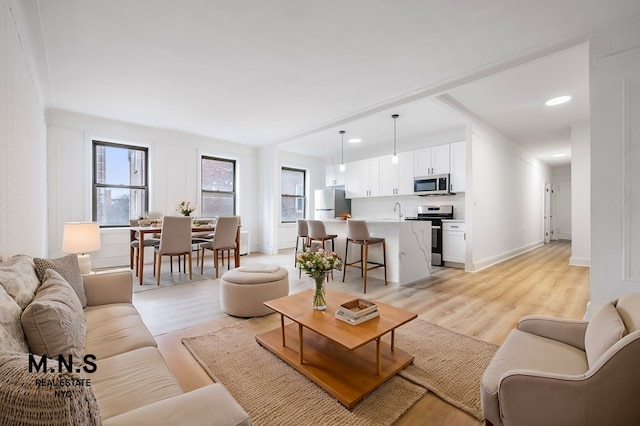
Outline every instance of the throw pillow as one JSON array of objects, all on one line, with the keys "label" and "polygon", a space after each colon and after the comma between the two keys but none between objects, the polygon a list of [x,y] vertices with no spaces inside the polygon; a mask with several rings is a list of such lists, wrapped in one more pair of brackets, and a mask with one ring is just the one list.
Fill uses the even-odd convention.
[{"label": "throw pillow", "polygon": [[13,298],[9,296],[2,286],[0,286],[0,350],[7,350],[25,352],[29,351],[22,327],[21,318],[22,310],[18,305]]},{"label": "throw pillow", "polygon": [[83,279],[79,268],[77,256],[73,254],[56,259],[50,259],[34,258],[35,268],[38,277],[42,282],[44,274],[47,269],[51,269],[59,273],[72,287],[80,301],[82,307],[87,306],[87,300],[84,289]]},{"label": "throw pillow", "polygon": [[615,343],[627,334],[625,326],[613,302],[608,302],[599,309],[590,320],[585,333],[585,348],[588,364],[590,368],[594,365],[603,354]]},{"label": "throw pillow", "polygon": [[86,326],[83,309],[71,286],[56,272],[48,269],[43,276],[44,282],[38,290],[32,303],[27,306],[22,315],[22,325],[30,350],[35,354],[56,357],[61,354],[67,356],[72,354],[74,362],[81,362],[84,350],[86,335]]},{"label": "throw pillow", "polygon": [[[29,371],[29,354],[16,352],[0,351],[0,414],[0,424],[5,425],[100,425],[101,421],[99,405],[86,376],[78,372],[52,372],[50,368],[43,371]],[[47,360],[47,366],[57,366],[57,361]]]},{"label": "throw pillow", "polygon": [[35,271],[34,260],[28,256],[24,255],[16,255],[9,259],[0,263],[0,284],[22,309],[23,309],[31,302],[40,283],[39,277],[37,277]]}]

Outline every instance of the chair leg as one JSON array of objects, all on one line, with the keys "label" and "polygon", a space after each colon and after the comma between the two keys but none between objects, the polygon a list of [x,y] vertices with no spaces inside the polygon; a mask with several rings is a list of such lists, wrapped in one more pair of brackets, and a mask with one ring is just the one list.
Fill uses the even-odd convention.
[{"label": "chair leg", "polygon": [[205,256],[205,252],[206,250],[203,246],[202,248],[202,256],[200,262],[200,274],[203,275],[204,262]]},{"label": "chair leg", "polygon": [[[188,255],[185,256],[185,261],[187,256],[188,256],[189,260],[189,277],[191,281],[192,279],[192,254],[191,249],[188,254]],[[185,271],[186,273],[186,268]]]},{"label": "chair leg", "polygon": [[214,250],[213,252],[214,254],[214,263],[216,274],[216,278],[218,278],[218,268],[219,264],[218,260],[219,254],[218,250]]},{"label": "chair leg", "polygon": [[159,287],[160,283],[161,271],[162,260],[162,256],[159,256],[158,260],[157,269],[158,267],[157,276],[157,284]]}]

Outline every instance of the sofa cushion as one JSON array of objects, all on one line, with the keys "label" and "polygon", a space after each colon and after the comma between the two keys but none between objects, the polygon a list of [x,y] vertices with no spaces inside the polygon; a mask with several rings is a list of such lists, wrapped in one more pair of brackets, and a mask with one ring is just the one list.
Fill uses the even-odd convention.
[{"label": "sofa cushion", "polygon": [[84,309],[84,313],[87,329],[87,339],[85,347],[85,353],[94,355],[99,359],[105,358],[144,347],[157,347],[155,340],[143,322],[137,310],[133,305],[126,303],[104,305],[89,306]]},{"label": "sofa cushion", "polygon": [[573,346],[554,340],[521,331],[516,329],[511,332],[492,360],[483,375],[482,384],[490,393],[497,393],[500,378],[508,371],[519,369],[539,371],[549,373],[555,373],[577,375],[585,373],[588,369],[587,360],[583,351]]},{"label": "sofa cushion", "polygon": [[0,285],[0,350],[5,350],[23,352],[28,352],[29,350],[23,330],[21,320],[22,310],[11,296],[7,294],[4,288]]},{"label": "sofa cushion", "polygon": [[143,348],[108,358],[96,360],[97,368],[90,376],[93,390],[100,405],[102,418],[106,419],[135,409],[151,403],[175,396],[183,393],[181,388],[167,367],[159,351],[155,348]]},{"label": "sofa cushion", "polygon": [[214,424],[220,426],[251,426],[252,422],[249,416],[222,384],[215,383],[191,391],[178,396],[156,402],[105,420],[104,426],[124,426],[148,424],[165,425],[201,425]]},{"label": "sofa cushion", "polygon": [[29,304],[35,295],[36,290],[40,285],[40,280],[36,275],[34,267],[34,260],[28,256],[24,255],[16,255],[9,259],[0,263],[0,285],[6,290],[7,294],[13,298],[22,310]]},{"label": "sofa cushion", "polygon": [[613,302],[606,302],[594,315],[589,322],[585,335],[585,349],[589,366],[593,366],[600,357],[615,343],[627,334],[625,326]]},{"label": "sofa cushion", "polygon": [[[29,371],[29,354],[16,352],[0,351],[0,418],[0,424],[5,425],[101,425],[100,409],[91,386],[86,383],[87,377],[79,372],[67,372],[65,368],[59,373],[55,367],[53,373],[50,368],[39,371]],[[47,365],[57,365],[57,361],[48,359]]]},{"label": "sofa cushion", "polygon": [[22,326],[31,351],[35,354],[56,357],[61,354],[67,356],[72,354],[74,361],[80,362],[83,356],[86,336],[86,329],[83,311],[77,296],[69,284],[56,272],[48,269],[43,276],[44,281],[38,290],[32,303],[27,306],[22,314]]},{"label": "sofa cushion", "polygon": [[87,306],[87,299],[85,294],[83,281],[78,262],[77,255],[72,254],[56,259],[52,259],[34,258],[35,269],[38,277],[42,282],[44,274],[47,269],[52,269],[59,273],[71,286],[77,295],[82,307]]},{"label": "sofa cushion", "polygon": [[616,304],[616,309],[618,312],[625,325],[627,332],[630,333],[640,329],[640,293],[631,293],[623,295],[619,298]]}]

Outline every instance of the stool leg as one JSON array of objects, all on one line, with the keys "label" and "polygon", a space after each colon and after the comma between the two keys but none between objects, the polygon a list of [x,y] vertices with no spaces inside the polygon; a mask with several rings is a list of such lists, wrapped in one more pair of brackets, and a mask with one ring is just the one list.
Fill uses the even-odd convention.
[{"label": "stool leg", "polygon": [[349,238],[347,238],[346,241],[345,254],[343,268],[343,282],[345,281],[347,265],[348,261],[348,250]]},{"label": "stool leg", "polygon": [[365,241],[364,246],[364,256],[362,264],[363,264],[363,284],[364,286],[363,293],[366,294],[367,274],[368,268],[368,249],[369,251],[368,243],[369,242]]},{"label": "stool leg", "polygon": [[387,286],[387,278],[386,259],[386,243],[384,240],[382,242],[383,252],[384,272],[385,286]]}]

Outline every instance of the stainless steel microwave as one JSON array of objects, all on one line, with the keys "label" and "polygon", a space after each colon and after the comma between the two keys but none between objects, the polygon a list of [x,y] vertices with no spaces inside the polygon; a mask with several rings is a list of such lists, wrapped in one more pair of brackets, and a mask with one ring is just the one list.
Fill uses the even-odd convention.
[{"label": "stainless steel microwave", "polygon": [[439,175],[432,175],[414,178],[414,194],[419,195],[448,195],[450,186],[449,183],[450,174],[441,174]]}]

